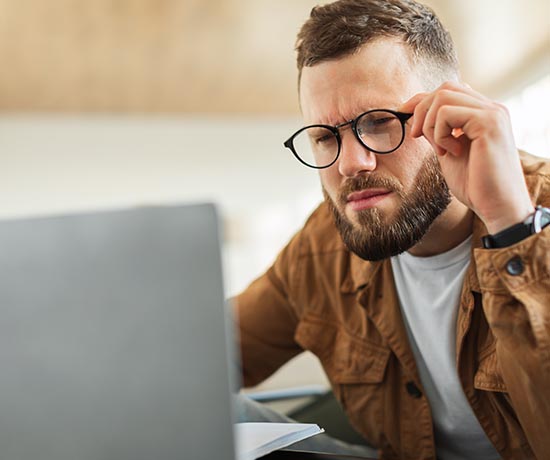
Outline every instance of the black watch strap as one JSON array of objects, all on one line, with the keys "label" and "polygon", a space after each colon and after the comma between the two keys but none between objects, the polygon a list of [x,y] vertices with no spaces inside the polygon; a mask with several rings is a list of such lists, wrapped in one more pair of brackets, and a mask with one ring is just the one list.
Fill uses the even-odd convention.
[{"label": "black watch strap", "polygon": [[537,205],[535,212],[532,214],[524,221],[507,228],[493,235],[486,235],[482,237],[483,247],[487,249],[508,247],[536,233],[538,233],[545,227],[550,224],[550,208],[545,208]]}]

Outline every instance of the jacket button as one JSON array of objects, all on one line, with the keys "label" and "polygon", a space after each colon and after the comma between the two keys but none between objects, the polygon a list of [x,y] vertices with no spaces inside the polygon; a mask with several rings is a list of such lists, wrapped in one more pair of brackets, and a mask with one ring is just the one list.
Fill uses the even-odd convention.
[{"label": "jacket button", "polygon": [[524,271],[524,266],[522,261],[521,258],[516,256],[509,260],[506,265],[506,269],[509,274],[513,276],[517,276],[522,274]]},{"label": "jacket button", "polygon": [[410,381],[406,383],[406,389],[409,395],[417,399],[421,398],[422,397],[422,393],[421,391],[413,381]]}]

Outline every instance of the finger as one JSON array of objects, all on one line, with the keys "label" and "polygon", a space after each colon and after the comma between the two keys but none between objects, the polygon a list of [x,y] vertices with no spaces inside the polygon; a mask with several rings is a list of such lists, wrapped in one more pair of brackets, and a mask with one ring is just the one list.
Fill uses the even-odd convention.
[{"label": "finger", "polygon": [[[418,137],[423,134],[418,130],[417,126],[419,122],[416,121],[417,117],[423,120],[423,115],[419,112],[418,107],[421,103],[423,107],[429,107],[429,102],[424,101],[427,98],[431,98],[431,93],[418,93],[412,97],[407,101],[400,106],[397,110],[403,113],[412,113],[413,117],[410,123],[410,134],[414,137]],[[423,109],[424,112],[427,109]]]},{"label": "finger", "polygon": [[[426,135],[433,137],[433,130],[440,117],[447,112],[440,110],[444,107],[459,107],[473,109],[482,109],[487,108],[486,102],[475,98],[468,94],[455,92],[448,90],[441,90],[434,95],[432,102],[424,118],[424,122],[422,128],[422,132]],[[462,126],[452,126],[452,128],[462,128]]]},{"label": "finger", "polygon": [[478,92],[471,87],[468,83],[464,82],[459,82],[461,83],[457,84],[460,88],[460,92],[461,91],[474,97],[480,100],[482,100],[486,102],[492,102],[492,100],[483,94]]},{"label": "finger", "polygon": [[411,130],[411,134],[415,137],[419,137],[422,131],[421,127],[426,125],[433,124],[435,120],[429,119],[426,123],[426,118],[429,114],[430,108],[434,105],[454,104],[475,107],[480,107],[484,104],[490,104],[493,102],[485,96],[477,92],[464,83],[448,81],[439,86],[436,90],[431,93],[425,93],[421,100],[416,101],[415,112],[415,118],[412,123]]},{"label": "finger", "polygon": [[414,111],[414,116],[412,120],[410,132],[413,137],[419,137],[426,134],[428,138],[433,138],[432,134],[438,107],[445,104],[458,105],[481,108],[485,104],[491,104],[491,100],[477,92],[467,85],[463,83],[449,82],[445,82],[437,89],[430,93],[420,93],[414,96],[401,107],[400,110],[406,112]]},{"label": "finger", "polygon": [[[457,136],[453,134],[454,135],[439,138],[439,143],[437,147],[436,152],[441,156],[448,154],[456,157],[460,157],[469,151],[471,143],[471,141],[464,135]],[[434,137],[438,139],[437,128]]]},{"label": "finger", "polygon": [[428,93],[417,103],[414,109],[412,121],[411,128],[410,132],[413,137],[419,137],[423,135],[422,127],[424,126],[425,120],[429,110],[433,102],[434,93]]},{"label": "finger", "polygon": [[413,113],[417,104],[423,100],[429,93],[418,93],[413,96],[408,100],[398,107],[397,111],[405,113]]},{"label": "finger", "polygon": [[465,133],[467,124],[479,118],[482,114],[482,110],[462,107],[444,106],[439,109],[439,115],[433,129],[433,141],[437,146],[454,155],[458,156],[464,153],[468,148],[471,141]]},{"label": "finger", "polygon": [[491,102],[491,99],[473,89],[470,85],[465,82],[447,81],[439,86],[434,92],[445,90],[460,93],[467,94],[476,99],[487,102]]}]

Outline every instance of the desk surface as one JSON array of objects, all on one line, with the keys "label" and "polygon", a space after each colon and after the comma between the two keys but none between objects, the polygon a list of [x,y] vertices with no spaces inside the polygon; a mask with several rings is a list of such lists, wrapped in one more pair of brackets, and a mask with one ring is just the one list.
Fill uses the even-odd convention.
[{"label": "desk surface", "polygon": [[262,460],[376,460],[374,459],[370,459],[363,457],[351,456],[347,455],[327,454],[309,452],[299,451],[286,451],[280,450],[272,453],[266,456],[262,457]]}]

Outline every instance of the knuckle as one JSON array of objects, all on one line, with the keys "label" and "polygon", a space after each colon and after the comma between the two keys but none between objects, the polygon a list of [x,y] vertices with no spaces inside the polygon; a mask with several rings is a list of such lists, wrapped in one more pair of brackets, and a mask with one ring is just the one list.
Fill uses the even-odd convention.
[{"label": "knuckle", "polygon": [[509,115],[507,109],[499,104],[495,104],[490,112],[491,120],[496,123],[499,124],[505,123],[509,120]]},{"label": "knuckle", "polygon": [[441,90],[453,91],[457,89],[457,85],[455,82],[451,81],[445,81],[445,82],[441,84],[440,89]]},{"label": "knuckle", "polygon": [[448,104],[442,103],[439,109],[439,113],[442,115],[446,115],[452,110],[452,106]]},{"label": "knuckle", "polygon": [[447,92],[446,90],[440,89],[435,93],[433,101],[434,101],[434,105],[441,106]]},{"label": "knuckle", "polygon": [[507,118],[509,118],[510,117],[510,113],[508,107],[501,103],[497,102],[495,102],[495,105],[500,112]]},{"label": "knuckle", "polygon": [[445,105],[450,101],[452,101],[452,97],[457,92],[453,89],[449,88],[443,88],[439,90],[438,90],[434,96],[434,103],[435,105],[440,107]]}]

